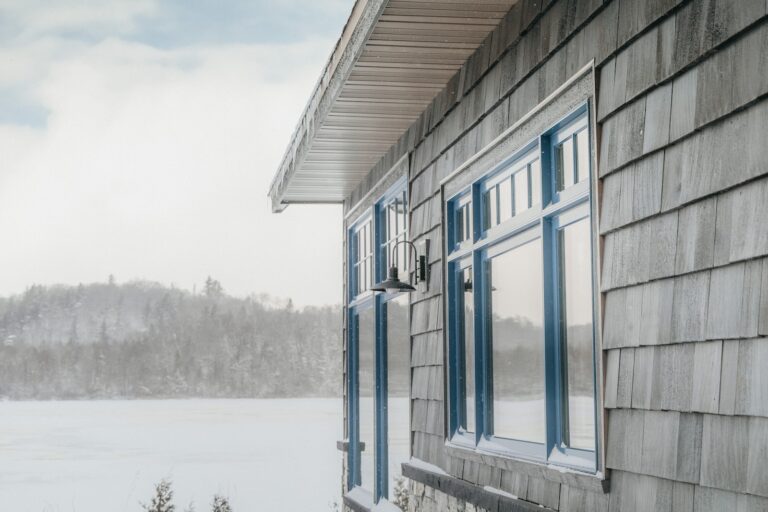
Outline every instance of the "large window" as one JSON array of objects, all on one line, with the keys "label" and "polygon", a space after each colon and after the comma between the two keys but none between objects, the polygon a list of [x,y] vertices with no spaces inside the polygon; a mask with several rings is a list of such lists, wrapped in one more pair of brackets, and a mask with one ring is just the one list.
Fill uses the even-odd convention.
[{"label": "large window", "polygon": [[595,307],[590,188],[590,138],[586,104],[468,188],[448,199],[446,207],[448,240],[449,381],[451,442],[475,450],[595,471],[596,465],[595,345],[593,323]]},{"label": "large window", "polygon": [[349,418],[350,424],[349,487],[359,487],[369,492],[373,503],[391,497],[401,475],[401,464],[410,458],[410,343],[409,302],[407,294],[374,293],[370,291],[372,282],[384,280],[389,265],[397,265],[401,275],[407,278],[409,265],[408,246],[402,242],[407,240],[407,212],[406,181],[404,177],[386,193],[367,214],[363,215],[349,230],[349,348]]}]

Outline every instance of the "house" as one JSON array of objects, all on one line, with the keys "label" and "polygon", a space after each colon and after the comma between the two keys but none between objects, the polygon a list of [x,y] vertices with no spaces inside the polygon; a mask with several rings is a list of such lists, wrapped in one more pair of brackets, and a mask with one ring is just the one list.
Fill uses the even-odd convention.
[{"label": "house", "polygon": [[[768,4],[763,0],[358,0],[293,136],[269,191],[276,213],[295,203],[343,203],[344,207],[344,374],[344,505],[350,511],[390,508],[400,476],[406,477],[409,510],[575,511],[768,511]],[[379,286],[391,268],[416,290],[396,294],[398,282]]]}]

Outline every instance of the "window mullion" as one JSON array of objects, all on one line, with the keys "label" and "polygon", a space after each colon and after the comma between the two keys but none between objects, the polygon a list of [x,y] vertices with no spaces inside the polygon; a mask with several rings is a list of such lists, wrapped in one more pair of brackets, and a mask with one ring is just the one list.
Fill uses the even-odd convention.
[{"label": "window mullion", "polygon": [[375,373],[376,387],[374,408],[375,414],[375,429],[374,434],[375,452],[374,503],[386,495],[388,478],[387,427],[388,423],[387,392],[388,387],[387,364],[387,344],[386,305],[383,301],[381,295],[377,294],[374,305],[375,309]]},{"label": "window mullion", "polygon": [[484,292],[484,267],[482,251],[474,251],[472,265],[474,313],[474,338],[475,418],[475,444],[479,443],[483,436],[488,434],[487,424],[492,424],[489,417],[490,407],[488,368],[489,365],[485,324],[486,312],[486,300]]},{"label": "window mullion", "polygon": [[545,365],[546,439],[546,456],[549,457],[553,450],[558,446],[560,441],[561,423],[560,405],[561,401],[560,384],[560,356],[557,344],[557,329],[558,325],[557,308],[557,298],[556,255],[553,224],[551,217],[545,217],[541,220],[544,265],[543,270],[544,289]]}]

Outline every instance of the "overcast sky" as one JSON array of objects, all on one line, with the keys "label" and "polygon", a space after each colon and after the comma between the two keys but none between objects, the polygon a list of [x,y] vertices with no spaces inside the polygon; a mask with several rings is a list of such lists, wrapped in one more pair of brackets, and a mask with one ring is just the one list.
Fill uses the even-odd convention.
[{"label": "overcast sky", "polygon": [[341,298],[341,208],[337,206],[290,206],[282,215],[271,214],[267,190],[298,119],[353,5],[353,0],[227,0],[128,0],[0,0],[0,295],[20,293],[29,285],[105,281],[111,273],[121,282],[138,277],[190,289],[210,275],[221,281],[226,291],[238,295],[262,293],[293,299],[297,305],[339,303]]}]

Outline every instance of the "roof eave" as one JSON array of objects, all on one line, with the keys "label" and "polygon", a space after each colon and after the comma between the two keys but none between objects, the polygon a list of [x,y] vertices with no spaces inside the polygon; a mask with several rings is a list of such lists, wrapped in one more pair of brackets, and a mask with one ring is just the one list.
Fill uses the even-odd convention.
[{"label": "roof eave", "polygon": [[307,201],[293,201],[285,199],[285,190],[294,172],[302,163],[312,137],[316,121],[323,121],[346,81],[357,58],[364,48],[365,44],[388,0],[357,0],[354,6],[340,38],[315,87],[294,132],[277,172],[271,183],[269,193],[273,212],[278,213],[284,211],[288,204]]}]

